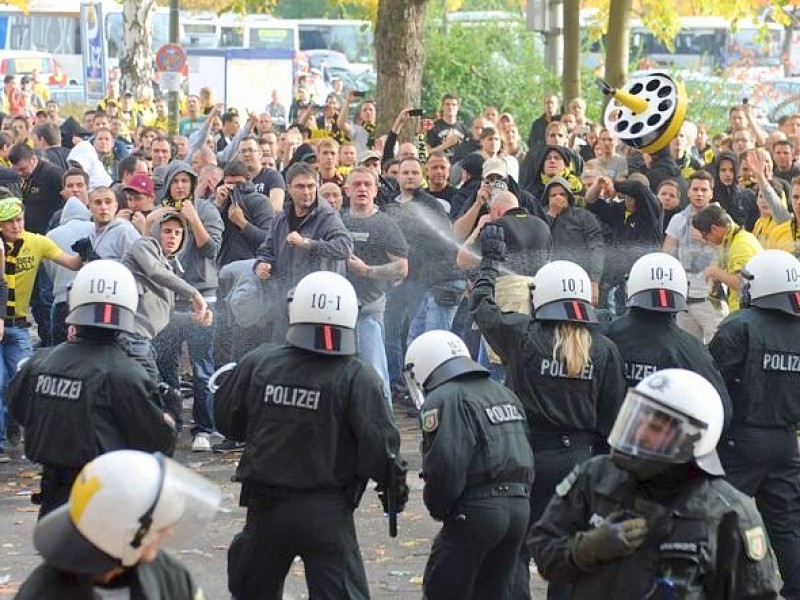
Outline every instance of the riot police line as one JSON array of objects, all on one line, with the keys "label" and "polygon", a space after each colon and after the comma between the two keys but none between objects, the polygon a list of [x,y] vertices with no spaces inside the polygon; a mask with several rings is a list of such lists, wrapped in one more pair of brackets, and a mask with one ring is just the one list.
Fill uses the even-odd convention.
[{"label": "riot police line", "polygon": [[[776,506],[775,495],[783,493],[784,505],[799,501],[786,486],[797,485],[796,404],[791,370],[773,368],[773,356],[796,348],[800,305],[800,262],[778,249],[758,254],[742,272],[742,308],[724,320],[708,349],[675,325],[673,315],[686,307],[686,276],[677,260],[660,252],[642,256],[629,273],[626,315],[600,329],[587,273],[573,263],[558,261],[544,265],[533,280],[531,318],[501,311],[494,302],[494,285],[506,253],[502,229],[490,224],[482,232],[482,261],[469,304],[479,329],[506,364],[506,385],[493,381],[455,333],[433,330],[418,337],[405,352],[405,380],[421,414],[423,500],[432,517],[443,524],[432,545],[422,585],[425,598],[529,598],[529,557],[551,585],[547,597],[596,598],[599,589],[609,598],[777,598],[777,557],[786,598],[794,597],[797,528],[792,511]],[[215,378],[215,418],[221,433],[246,445],[236,473],[248,519],[228,553],[228,586],[236,599],[278,595],[295,555],[302,557],[312,598],[369,597],[353,514],[371,479],[387,514],[396,517],[408,502],[407,465],[400,455],[400,438],[376,371],[356,357],[355,328],[359,307],[353,286],[339,274],[315,271],[298,282],[289,303],[285,346],[261,345]],[[178,466],[163,457],[129,451],[110,421],[97,429],[108,437],[83,450],[84,468],[55,469],[34,538],[45,562],[22,588],[20,598],[40,597],[49,586],[126,583],[141,592],[146,573],[156,573],[156,587],[186,598],[197,588],[183,567],[158,548],[190,521],[195,535],[210,521],[219,502],[219,488],[190,473],[186,490]],[[121,391],[100,400],[98,390],[123,376],[149,400],[129,425],[141,435],[145,417],[168,427],[148,373],[115,344],[115,333],[132,327],[137,302],[131,273],[119,263],[94,261],[78,272],[67,322],[75,327],[75,340],[36,354],[21,367],[10,388],[11,410],[26,428],[26,449],[33,460],[57,466],[44,435],[54,414],[62,421],[64,441],[85,432],[84,417],[111,414],[133,418]],[[104,494],[128,494],[116,502],[129,516],[112,525]],[[174,435],[138,442],[145,451],[173,452]],[[639,381],[625,380],[625,363],[636,361],[656,369]],[[126,482],[102,470],[106,461],[125,461]],[[130,488],[138,473],[149,483]],[[318,303],[320,293],[338,301]],[[559,369],[538,368],[557,360]]]}]

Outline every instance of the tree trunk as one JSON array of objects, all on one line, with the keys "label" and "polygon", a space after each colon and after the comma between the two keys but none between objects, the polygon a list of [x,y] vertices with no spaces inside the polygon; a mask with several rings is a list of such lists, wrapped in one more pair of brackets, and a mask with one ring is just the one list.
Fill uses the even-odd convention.
[{"label": "tree trunk", "polygon": [[781,54],[783,58],[783,71],[784,76],[789,77],[799,70],[792,62],[792,50],[794,33],[797,29],[798,13],[798,6],[792,8],[791,13],[787,8],[786,11],[790,17],[790,21],[785,27]]},{"label": "tree trunk", "polygon": [[423,44],[423,18],[428,0],[386,0],[379,2],[375,35],[375,42],[377,73],[377,133],[387,133],[398,113],[405,108],[412,106],[419,106],[421,95],[421,85],[425,59],[425,50]]},{"label": "tree trunk", "polygon": [[562,79],[563,102],[565,107],[569,105],[570,100],[581,96],[580,75],[580,21],[579,17],[580,5],[580,0],[564,0],[563,8],[564,36],[564,65]]},{"label": "tree trunk", "polygon": [[152,85],[153,71],[153,52],[152,48],[153,28],[153,18],[155,14],[156,0],[124,0],[123,7],[124,37],[123,41],[124,49],[120,64],[123,90],[132,92],[138,96],[143,87]]},{"label": "tree trunk", "polygon": [[632,8],[632,0],[610,0],[609,16],[605,62],[605,79],[612,87],[619,88],[627,81],[628,71],[630,24],[630,15]]}]

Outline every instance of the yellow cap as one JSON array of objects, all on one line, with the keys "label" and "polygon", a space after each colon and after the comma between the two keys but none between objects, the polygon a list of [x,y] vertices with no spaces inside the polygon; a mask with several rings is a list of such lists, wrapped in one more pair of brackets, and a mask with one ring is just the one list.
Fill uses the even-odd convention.
[{"label": "yellow cap", "polygon": [[0,222],[10,221],[20,215],[23,211],[23,204],[21,200],[15,197],[11,197],[0,200]]}]

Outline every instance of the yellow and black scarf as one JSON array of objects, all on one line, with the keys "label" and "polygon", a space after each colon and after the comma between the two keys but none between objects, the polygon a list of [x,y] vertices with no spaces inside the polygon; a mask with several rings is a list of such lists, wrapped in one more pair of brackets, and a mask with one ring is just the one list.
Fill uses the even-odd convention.
[{"label": "yellow and black scarf", "polygon": [[23,245],[23,240],[19,239],[10,244],[6,241],[5,266],[5,277],[8,290],[6,308],[6,318],[15,318],[16,312],[16,276],[17,270],[16,259],[20,252]]}]

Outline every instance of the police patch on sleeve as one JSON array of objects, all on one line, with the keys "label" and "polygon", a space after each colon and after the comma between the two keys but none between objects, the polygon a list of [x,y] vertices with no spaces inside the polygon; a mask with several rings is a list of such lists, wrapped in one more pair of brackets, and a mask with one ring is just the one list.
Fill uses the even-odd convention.
[{"label": "police patch on sleeve", "polygon": [[575,465],[573,469],[555,488],[556,494],[560,497],[566,496],[569,492],[573,486],[578,477],[579,469],[579,465]]},{"label": "police patch on sleeve", "polygon": [[422,431],[429,433],[435,431],[439,426],[438,408],[425,411],[422,412],[420,416]]},{"label": "police patch on sleeve", "polygon": [[750,559],[756,561],[760,561],[765,558],[767,551],[767,546],[766,537],[763,529],[761,526],[757,526],[746,531],[745,533],[747,554]]}]

